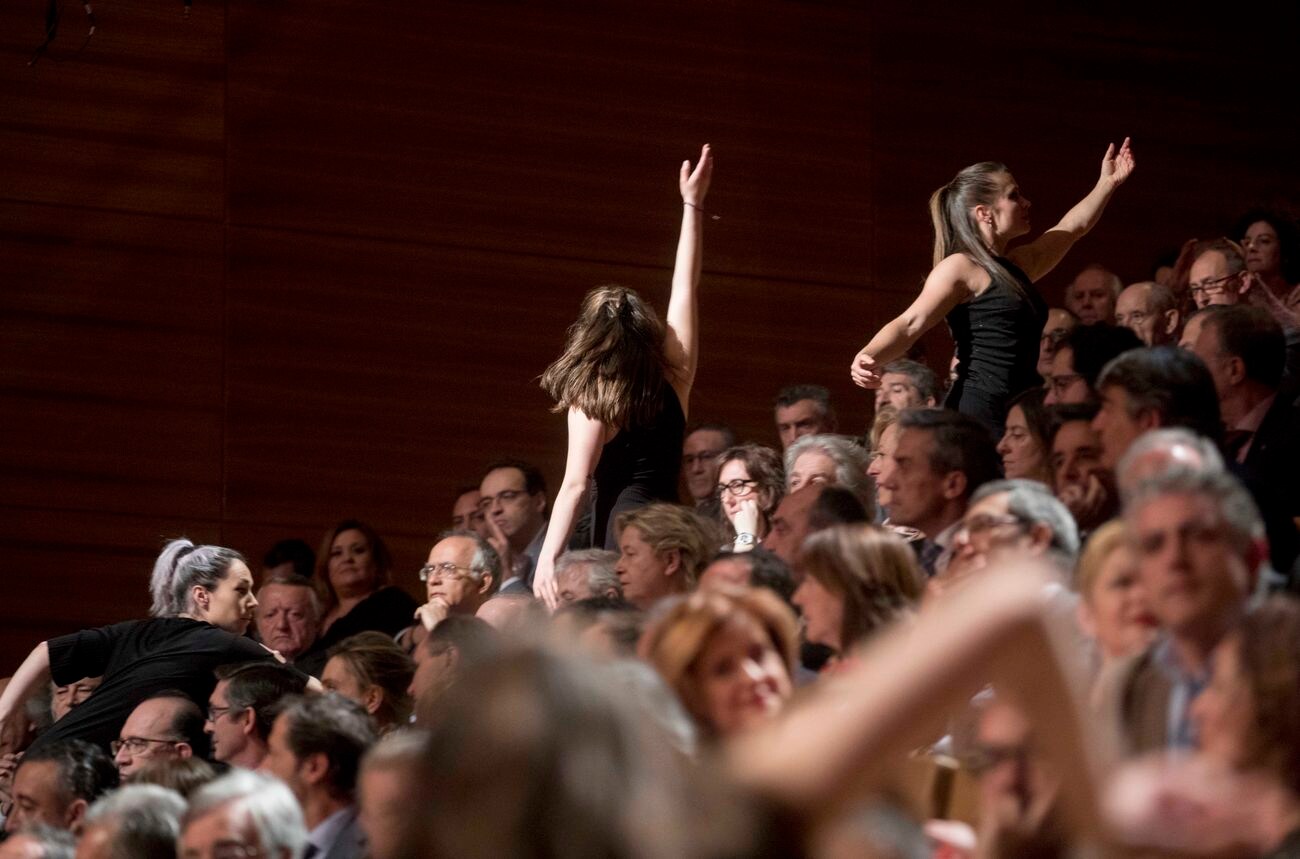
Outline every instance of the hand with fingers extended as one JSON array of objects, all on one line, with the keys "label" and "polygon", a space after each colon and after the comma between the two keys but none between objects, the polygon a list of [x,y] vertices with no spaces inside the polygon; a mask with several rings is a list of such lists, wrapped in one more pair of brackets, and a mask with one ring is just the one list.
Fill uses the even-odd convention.
[{"label": "hand with fingers extended", "polygon": [[702,148],[699,160],[692,171],[689,160],[682,162],[680,171],[679,186],[684,204],[701,210],[710,185],[713,168],[713,160],[710,146],[706,143]]},{"label": "hand with fingers extended", "polygon": [[513,574],[514,559],[508,539],[502,530],[498,522],[488,515],[486,522],[489,532],[487,539],[489,543],[496,551],[500,559],[503,581],[510,578]]},{"label": "hand with fingers extended", "polygon": [[554,560],[544,555],[538,559],[533,578],[532,589],[534,597],[542,601],[550,612],[554,612],[560,606],[559,595],[554,566]]},{"label": "hand with fingers extended", "polygon": [[447,617],[450,611],[450,605],[441,597],[434,597],[416,610],[414,617],[426,631],[431,631],[442,621]]},{"label": "hand with fingers extended", "polygon": [[851,365],[851,377],[854,383],[860,387],[871,389],[880,388],[883,369],[872,355],[864,348],[855,357]]},{"label": "hand with fingers extended", "polygon": [[1109,181],[1113,187],[1117,187],[1125,182],[1134,170],[1136,165],[1135,158],[1130,145],[1130,139],[1126,137],[1117,152],[1113,143],[1109,145],[1102,161],[1100,179],[1104,181]]}]

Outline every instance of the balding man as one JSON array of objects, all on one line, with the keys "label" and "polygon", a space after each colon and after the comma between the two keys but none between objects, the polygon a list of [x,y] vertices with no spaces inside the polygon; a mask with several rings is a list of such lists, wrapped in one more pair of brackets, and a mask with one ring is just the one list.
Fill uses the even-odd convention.
[{"label": "balding man", "polygon": [[1152,281],[1145,281],[1130,285],[1120,293],[1116,306],[1115,316],[1117,325],[1130,329],[1146,347],[1177,343],[1181,318],[1176,297],[1171,290]]},{"label": "balding man", "polygon": [[1084,268],[1067,287],[1065,301],[1066,307],[1084,326],[1100,323],[1114,324],[1116,301],[1123,285],[1117,275],[1099,264],[1093,263]]},{"label": "balding man", "polygon": [[164,691],[141,702],[132,712],[123,725],[118,739],[111,744],[115,762],[123,780],[129,777],[148,761],[166,758],[186,759],[192,756],[205,757],[210,746],[203,729],[205,717],[198,705],[179,691]]}]

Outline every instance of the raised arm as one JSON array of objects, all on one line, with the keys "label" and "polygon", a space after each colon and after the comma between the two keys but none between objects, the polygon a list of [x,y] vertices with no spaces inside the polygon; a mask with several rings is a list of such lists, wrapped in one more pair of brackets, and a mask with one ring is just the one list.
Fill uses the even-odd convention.
[{"label": "raised arm", "polygon": [[1096,224],[1115,190],[1128,179],[1135,168],[1135,162],[1129,138],[1125,138],[1117,153],[1113,143],[1109,145],[1102,162],[1099,179],[1090,193],[1066,213],[1057,225],[1029,244],[1010,250],[1007,256],[1035,282],[1044,276],[1056,266],[1076,241],[1089,232]]},{"label": "raised arm", "polygon": [[956,306],[970,298],[972,281],[979,277],[980,268],[964,254],[955,254],[943,260],[931,271],[919,295],[903,313],[885,325],[855,357],[851,365],[851,378],[859,387],[874,388],[879,386],[883,367],[890,362],[902,357],[922,335],[941,320]]},{"label": "raised arm", "polygon": [[713,161],[710,147],[705,144],[695,169],[691,170],[689,161],[684,161],[680,168],[679,185],[683,202],[683,217],[666,320],[665,356],[673,370],[672,382],[685,411],[698,362],[698,285],[701,271],[703,206],[711,180]]},{"label": "raised arm", "polygon": [[0,696],[0,753],[10,753],[18,751],[22,748],[26,724],[23,711],[26,701],[38,690],[50,681],[50,659],[47,642],[41,642],[29,655],[15,673]]},{"label": "raised arm", "polygon": [[[578,508],[598,459],[607,433],[604,424],[589,417],[579,410],[571,408],[568,412],[568,450],[564,477],[554,501],[546,534],[534,574],[532,591],[553,611],[558,605],[558,594],[555,581],[554,562],[567,544],[577,519]],[[597,540],[604,535],[594,535]]]},{"label": "raised arm", "polygon": [[881,764],[935,739],[935,729],[987,681],[1028,713],[1036,725],[1047,756],[1072,777],[1063,795],[1077,826],[1097,831],[1097,759],[1091,755],[1080,704],[1064,669],[1069,644],[1057,642],[1045,611],[1044,572],[1018,568],[988,573],[922,614],[911,628],[896,628],[873,643],[840,675],[820,681],[806,700],[777,722],[742,735],[727,748],[728,764],[741,783],[797,812],[812,815],[826,809],[855,789],[882,787],[890,770]]}]

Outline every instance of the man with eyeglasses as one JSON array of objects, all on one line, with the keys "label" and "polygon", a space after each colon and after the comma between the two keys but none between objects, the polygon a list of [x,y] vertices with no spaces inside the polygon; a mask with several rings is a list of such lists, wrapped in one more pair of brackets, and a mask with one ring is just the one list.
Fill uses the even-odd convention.
[{"label": "man with eyeglasses", "polygon": [[545,478],[536,466],[518,459],[502,459],[488,465],[480,484],[480,510],[484,513],[489,531],[488,539],[506,562],[505,579],[497,581],[503,593],[531,593],[532,576],[546,536],[548,504]]},{"label": "man with eyeglasses", "polygon": [[218,682],[209,699],[204,729],[211,737],[212,759],[233,767],[256,769],[267,755],[267,744],[276,706],[284,697],[303,693],[307,677],[292,669],[276,663],[257,662],[224,666],[216,671]]},{"label": "man with eyeglasses", "polygon": [[1105,323],[1098,323],[1090,326],[1079,326],[1072,330],[1059,346],[1053,358],[1047,379],[1047,393],[1044,401],[1046,405],[1071,404],[1096,402],[1095,382],[1102,369],[1112,359],[1123,352],[1143,346],[1141,340],[1130,329]]},{"label": "man with eyeglasses", "polygon": [[682,471],[688,493],[697,510],[708,515],[716,515],[718,511],[717,495],[715,490],[721,454],[735,444],[735,434],[728,426],[716,423],[702,423],[693,427],[687,434],[683,442]]},{"label": "man with eyeglasses", "polygon": [[[426,584],[426,603],[417,610],[416,617],[426,633],[450,614],[473,616],[486,601],[497,592],[497,584],[501,575],[501,559],[491,544],[473,532],[463,531],[444,533],[430,551],[426,564],[418,572],[419,579]],[[411,640],[414,645],[423,636],[415,636]]]},{"label": "man with eyeglasses", "polygon": [[148,761],[171,758],[184,759],[193,756],[206,757],[208,742],[203,729],[205,718],[197,704],[179,691],[163,691],[142,701],[132,712],[123,725],[118,738],[109,745],[120,775],[125,781]]},{"label": "man with eyeglasses", "polygon": [[1244,257],[1239,246],[1224,237],[1197,243],[1192,251],[1194,260],[1190,268],[1188,290],[1198,309],[1213,305],[1231,305],[1240,302],[1246,267]]},{"label": "man with eyeglasses", "polygon": [[1036,371],[1046,380],[1050,373],[1051,362],[1060,344],[1065,338],[1078,324],[1078,320],[1067,310],[1055,307],[1050,309],[1040,337],[1040,348]]},{"label": "man with eyeglasses", "polygon": [[1147,346],[1158,346],[1177,342],[1181,315],[1177,306],[1177,300],[1171,290],[1153,281],[1145,281],[1130,285],[1121,292],[1116,307],[1116,324],[1131,330]]}]

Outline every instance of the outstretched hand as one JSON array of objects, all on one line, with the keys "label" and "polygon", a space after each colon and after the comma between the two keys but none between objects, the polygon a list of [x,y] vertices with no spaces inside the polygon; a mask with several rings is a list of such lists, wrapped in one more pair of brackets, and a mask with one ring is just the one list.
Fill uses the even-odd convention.
[{"label": "outstretched hand", "polygon": [[1117,187],[1125,182],[1135,169],[1136,163],[1130,144],[1130,140],[1127,136],[1116,153],[1114,143],[1109,145],[1102,162],[1101,169],[1101,179],[1110,181],[1113,186]]},{"label": "outstretched hand", "polygon": [[710,185],[713,166],[713,162],[710,145],[705,144],[702,148],[699,160],[693,171],[688,160],[683,162],[680,171],[679,186],[684,203],[698,208],[702,206]]},{"label": "outstretched hand", "polygon": [[879,388],[882,382],[882,368],[873,356],[868,353],[865,348],[855,356],[851,366],[851,377],[854,383],[860,387],[871,389]]}]

